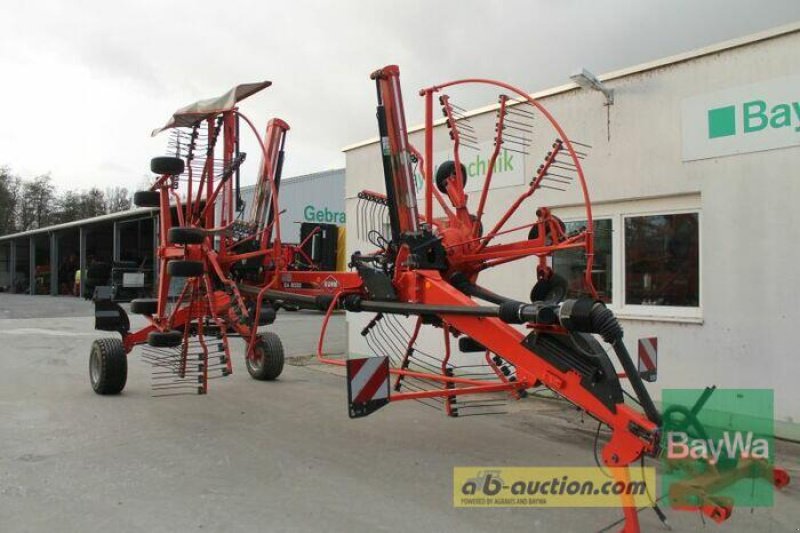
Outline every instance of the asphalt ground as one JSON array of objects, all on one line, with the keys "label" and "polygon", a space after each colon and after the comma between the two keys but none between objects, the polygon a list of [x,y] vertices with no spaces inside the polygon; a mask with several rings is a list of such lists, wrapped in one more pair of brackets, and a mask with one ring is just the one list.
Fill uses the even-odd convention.
[{"label": "asphalt ground", "polygon": [[[93,330],[92,304],[72,298],[35,297],[0,294],[0,532],[147,532],[212,531],[391,532],[597,531],[621,517],[619,509],[457,509],[453,507],[453,466],[591,466],[595,425],[561,402],[533,399],[514,403],[507,415],[452,418],[416,402],[395,403],[362,420],[347,418],[345,381],[339,373],[306,357],[315,351],[320,318],[302,313],[281,313],[275,325],[291,358],[277,382],[254,382],[244,369],[242,342],[234,339],[234,375],[212,382],[208,396],[151,397],[149,366],[132,352],[127,387],[120,396],[103,397],[93,394],[88,381],[88,355],[92,340],[107,334]],[[797,445],[780,444],[778,463],[789,468],[796,482],[776,496],[774,508],[738,509],[726,524],[703,523],[698,514],[666,510],[674,531],[797,531],[800,526],[800,474]],[[345,350],[344,316],[336,316],[331,326],[329,350]],[[641,512],[643,531],[662,531],[655,514],[649,508]]]}]

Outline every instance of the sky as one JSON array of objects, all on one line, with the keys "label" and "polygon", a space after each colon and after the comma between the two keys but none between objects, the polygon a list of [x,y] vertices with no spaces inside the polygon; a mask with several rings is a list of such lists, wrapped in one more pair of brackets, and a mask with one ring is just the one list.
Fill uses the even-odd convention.
[{"label": "sky", "polygon": [[[167,134],[151,138],[149,131],[164,124],[175,110],[197,100],[220,95],[236,84],[271,79],[273,86],[241,103],[241,110],[263,128],[270,117],[277,116],[291,124],[284,177],[345,166],[341,147],[376,136],[374,85],[368,74],[386,64],[399,64],[409,126],[422,122],[422,100],[416,95],[419,88],[462,77],[488,77],[508,82],[532,92],[563,84],[579,66],[601,74],[800,20],[800,0],[526,0],[402,0],[273,1],[139,0],[116,2],[105,0],[1,0],[0,5],[0,97],[4,126],[0,130],[0,164],[27,178],[49,172],[59,190],[119,186],[135,191],[148,181],[150,157],[165,154]],[[251,158],[243,172],[243,182],[254,182],[257,157],[252,140],[242,141]]]}]

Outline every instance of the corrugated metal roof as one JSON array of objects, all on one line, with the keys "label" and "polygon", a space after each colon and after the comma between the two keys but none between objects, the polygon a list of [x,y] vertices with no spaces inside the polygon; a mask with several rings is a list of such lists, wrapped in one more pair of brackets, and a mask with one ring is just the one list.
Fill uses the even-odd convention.
[{"label": "corrugated metal roof", "polygon": [[[598,76],[601,81],[610,81],[699,58],[705,56],[771,39],[793,33],[800,32],[800,21],[719,43],[698,49],[611,72]],[[576,83],[569,83],[529,94],[532,99],[539,99],[581,88]],[[343,147],[341,152],[346,152],[376,143],[380,140],[378,136]],[[473,116],[497,110],[497,103],[463,113],[467,116]],[[424,130],[424,123],[407,129],[409,133]],[[445,123],[445,119],[438,119],[433,123],[437,126]]]},{"label": "corrugated metal roof", "polygon": [[158,213],[158,208],[135,208],[128,210],[74,221],[61,224],[53,225],[8,235],[0,236],[0,242],[20,238],[28,237],[39,234],[46,234],[51,232],[64,230],[106,222],[111,222],[128,218],[137,218]]}]

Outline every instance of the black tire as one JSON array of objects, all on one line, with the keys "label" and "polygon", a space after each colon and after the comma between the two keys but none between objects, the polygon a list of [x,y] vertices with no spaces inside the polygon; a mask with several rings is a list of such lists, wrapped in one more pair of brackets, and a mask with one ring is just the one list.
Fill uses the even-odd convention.
[{"label": "black tire", "polygon": [[160,192],[156,191],[135,191],[133,199],[133,203],[138,207],[160,207]]},{"label": "black tire", "polygon": [[155,347],[175,347],[181,345],[183,341],[183,332],[174,330],[163,332],[155,330],[149,333],[147,340],[148,345]]},{"label": "black tire", "polygon": [[262,334],[260,340],[254,347],[256,360],[246,359],[247,370],[253,379],[264,381],[268,381],[275,380],[282,372],[284,365],[284,351],[282,343],[278,335],[273,332],[267,332]]},{"label": "black tire", "polygon": [[127,379],[127,357],[121,340],[116,338],[102,338],[94,341],[91,348],[89,369],[90,377],[90,382],[95,393],[102,395],[108,395],[119,394],[125,386]]},{"label": "black tire", "polygon": [[[455,173],[455,162],[449,159],[440,165],[436,172],[435,180],[437,188],[441,193],[446,194],[446,180]],[[465,166],[461,164],[463,186],[466,187],[467,179],[467,170]]]},{"label": "black tire", "polygon": [[558,303],[562,301],[566,296],[568,288],[568,283],[566,279],[557,274],[553,274],[549,279],[543,279],[538,281],[531,290],[530,297],[532,302],[542,301],[547,302]]},{"label": "black tire", "polygon": [[185,167],[184,162],[182,159],[174,157],[163,156],[161,157],[156,157],[151,159],[150,168],[153,173],[161,175],[177,175],[183,173]]},{"label": "black tire", "polygon": [[200,228],[188,227],[173,227],[168,230],[168,240],[171,244],[184,245],[190,245],[201,244],[205,241],[206,234],[204,230]]},{"label": "black tire", "polygon": [[158,303],[158,299],[135,299],[130,302],[130,308],[132,313],[136,314],[147,315],[151,315],[157,312]]},{"label": "black tire", "polygon": [[167,273],[173,277],[194,277],[201,276],[204,271],[204,264],[202,261],[182,260],[172,260],[167,265]]}]

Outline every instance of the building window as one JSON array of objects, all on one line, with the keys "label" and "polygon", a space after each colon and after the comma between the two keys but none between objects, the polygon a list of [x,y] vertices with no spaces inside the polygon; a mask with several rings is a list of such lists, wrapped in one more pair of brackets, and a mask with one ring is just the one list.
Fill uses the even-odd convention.
[{"label": "building window", "polygon": [[624,217],[624,246],[625,260],[624,283],[625,305],[670,306],[681,307],[699,307],[699,230],[697,213],[685,213],[648,216]]},{"label": "building window", "polygon": [[[594,286],[597,291],[599,299],[607,303],[612,302],[612,219],[595,219],[594,224],[594,263],[592,269],[592,278]],[[583,282],[586,264],[586,259],[583,250],[562,250],[554,254],[553,267],[554,271],[568,280],[568,287],[567,298],[572,298],[588,295]],[[579,221],[565,222],[567,235],[573,234],[585,230],[586,220]]]}]

